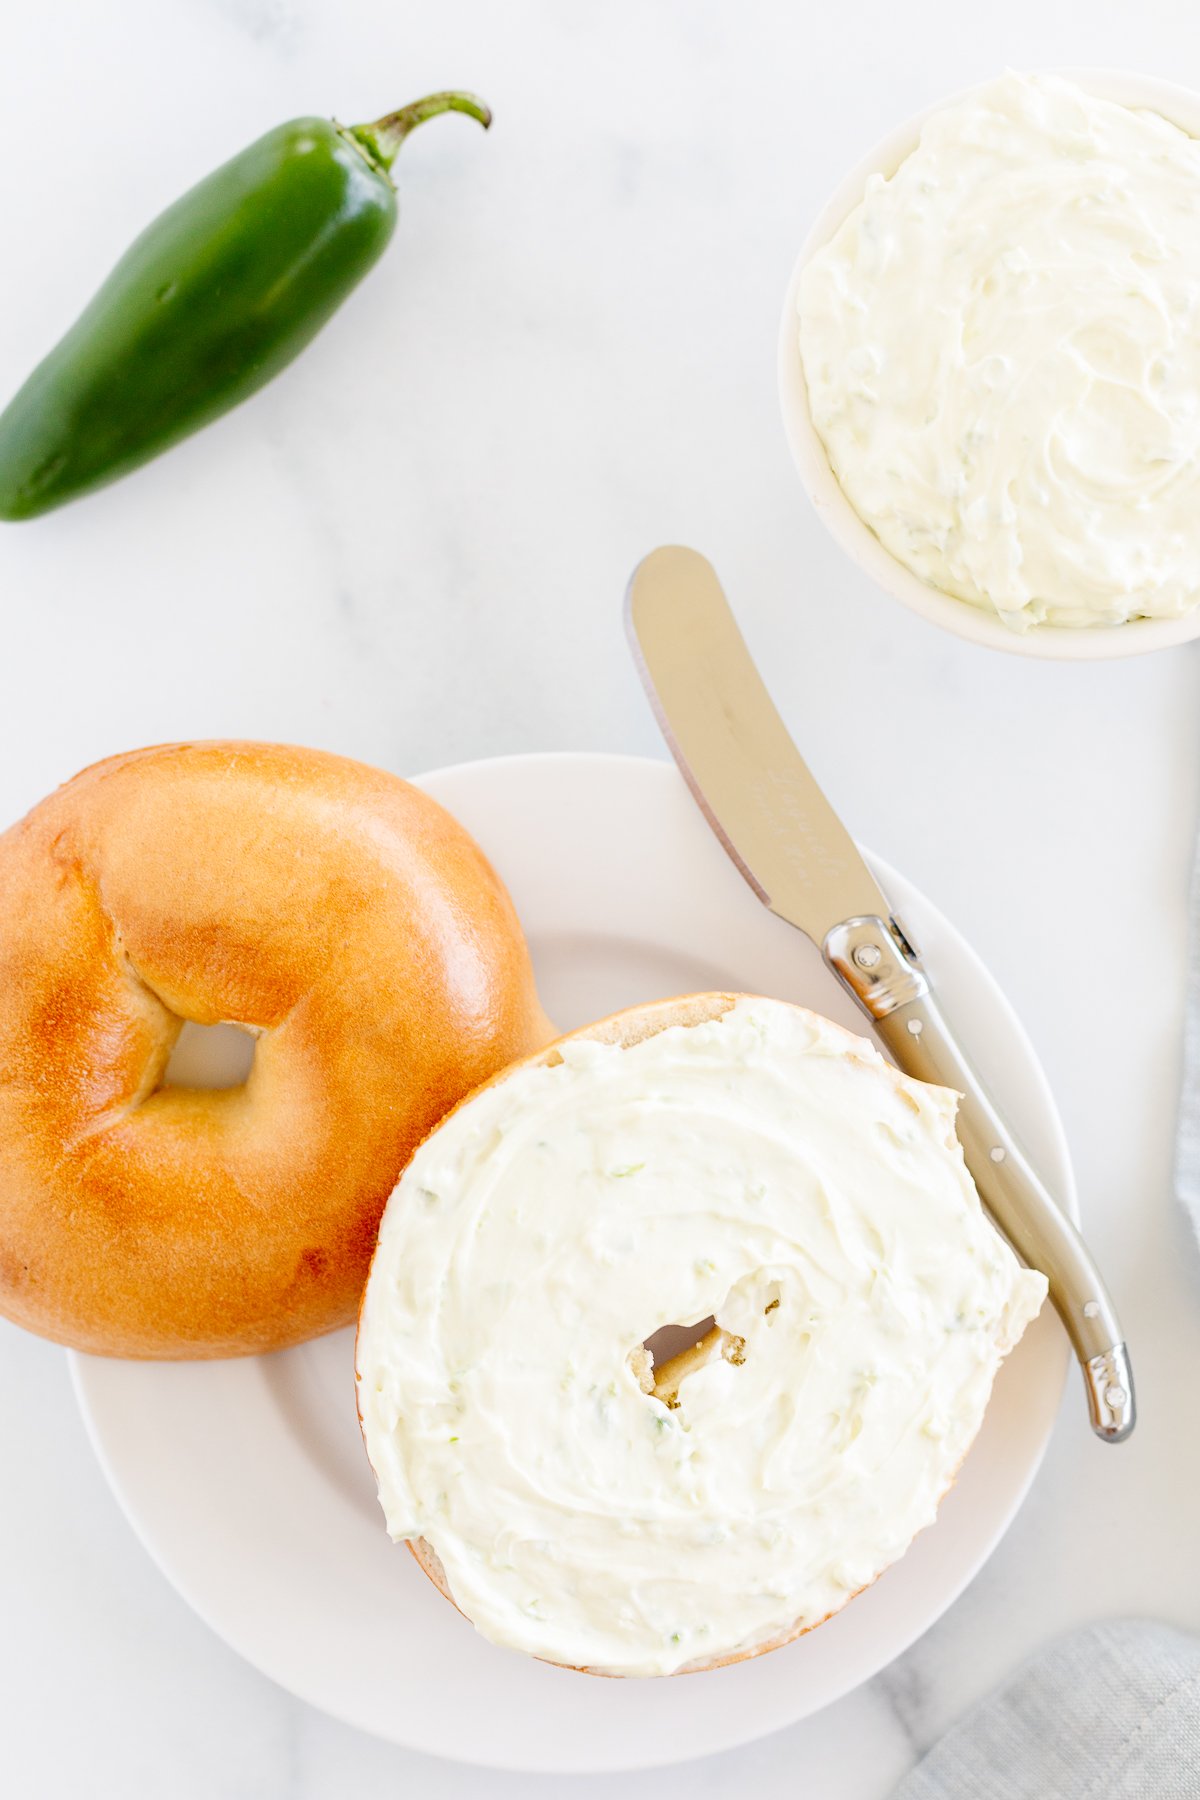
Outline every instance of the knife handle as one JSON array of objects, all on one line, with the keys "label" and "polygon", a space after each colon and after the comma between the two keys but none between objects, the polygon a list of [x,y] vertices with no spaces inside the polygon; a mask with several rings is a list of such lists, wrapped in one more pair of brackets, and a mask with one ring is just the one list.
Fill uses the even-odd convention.
[{"label": "knife handle", "polygon": [[823,948],[827,962],[870,1018],[876,1032],[901,1070],[916,1079],[957,1090],[962,1095],[956,1125],[967,1166],[991,1217],[1023,1262],[1047,1275],[1051,1297],[1082,1367],[1092,1428],[1105,1442],[1118,1443],[1130,1435],[1137,1419],[1132,1370],[1114,1304],[1085,1243],[1029,1163],[1009,1127],[999,1115],[941,1011],[910,942],[896,921],[873,918],[850,920],[829,932]]}]

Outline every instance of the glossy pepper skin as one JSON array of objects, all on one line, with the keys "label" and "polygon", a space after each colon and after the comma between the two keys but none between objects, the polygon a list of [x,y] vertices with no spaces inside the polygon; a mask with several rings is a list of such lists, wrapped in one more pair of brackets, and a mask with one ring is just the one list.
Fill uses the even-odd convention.
[{"label": "glossy pepper skin", "polygon": [[298,118],[268,133],[192,188],[150,224],[122,258],[76,323],[31,375],[0,416],[0,519],[30,519],[122,476],[228,410],[268,382],[304,348],[382,254],[397,224],[396,191],[387,171],[405,136],[426,118],[455,109],[490,124],[488,109],[468,94],[436,94],[369,126],[346,128],[319,118]]}]

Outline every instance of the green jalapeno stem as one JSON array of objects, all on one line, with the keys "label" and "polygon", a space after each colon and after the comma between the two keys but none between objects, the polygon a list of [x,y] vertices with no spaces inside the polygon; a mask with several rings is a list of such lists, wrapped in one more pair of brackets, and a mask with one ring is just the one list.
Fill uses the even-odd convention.
[{"label": "green jalapeno stem", "polygon": [[450,90],[436,93],[418,100],[372,123],[346,128],[347,133],[366,153],[370,161],[386,172],[390,169],[405,139],[418,126],[430,118],[449,111],[458,111],[474,118],[486,129],[492,122],[491,111],[481,99],[466,91]]}]

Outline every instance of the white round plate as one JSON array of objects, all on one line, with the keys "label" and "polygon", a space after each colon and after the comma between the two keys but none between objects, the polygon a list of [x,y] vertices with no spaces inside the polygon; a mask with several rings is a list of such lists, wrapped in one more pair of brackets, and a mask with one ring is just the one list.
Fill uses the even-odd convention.
[{"label": "white round plate", "polygon": [[[1048,1307],[1003,1369],[982,1431],[938,1519],[901,1562],[835,1619],[787,1648],[729,1669],[664,1681],[596,1680],[493,1647],[439,1596],[408,1553],[387,1538],[357,1428],[350,1330],[269,1357],[212,1363],[137,1363],[73,1356],[75,1386],[94,1446],[121,1506],[159,1568],[208,1624],[256,1667],[318,1708],[400,1745],[480,1765],[527,1771],[592,1772],[666,1764],[729,1748],[791,1723],[839,1698],[895,1658],[948,1607],[993,1549],[1024,1496],[1049,1439],[1064,1380],[1066,1343]],[[603,755],[546,755],[461,765],[419,781],[478,837],[510,888],[530,939],[546,1008],[565,1029],[649,998],[710,988],[758,991],[805,1003],[857,1029],[862,1022],[810,944],[759,905],[711,833],[672,765]],[[876,862],[883,883],[922,946],[953,1019],[1050,1184],[1075,1208],[1071,1170],[1059,1120],[1032,1048],[994,981],[955,931],[902,876]]]}]

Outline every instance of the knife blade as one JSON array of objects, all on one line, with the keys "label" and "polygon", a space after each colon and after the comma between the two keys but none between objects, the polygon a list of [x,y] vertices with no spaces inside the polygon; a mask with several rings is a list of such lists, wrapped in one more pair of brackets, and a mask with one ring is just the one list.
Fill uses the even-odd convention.
[{"label": "knife blade", "polygon": [[850,916],[887,913],[887,902],[844,826],[816,784],[765,689],[711,565],[700,554],[680,547],[654,551],[639,567],[629,587],[628,606],[634,652],[662,731],[697,801],[727,851],[764,904],[820,944],[830,926]]},{"label": "knife blade", "polygon": [[635,570],[627,592],[627,625],[635,659],[661,729],[687,784],[720,841],[760,901],[815,942],[900,1068],[915,1077],[959,1090],[958,1133],[968,1168],[993,1219],[1025,1262],[1047,1274],[1051,1295],[1082,1367],[1091,1423],[1104,1442],[1122,1442],[1134,1428],[1136,1410],[1130,1361],[1112,1300],[1080,1235],[1044,1186],[992,1102],[943,1015],[919,955],[846,829],[803,761],[757,670],[711,564],[691,548],[668,546],[652,552]]}]

